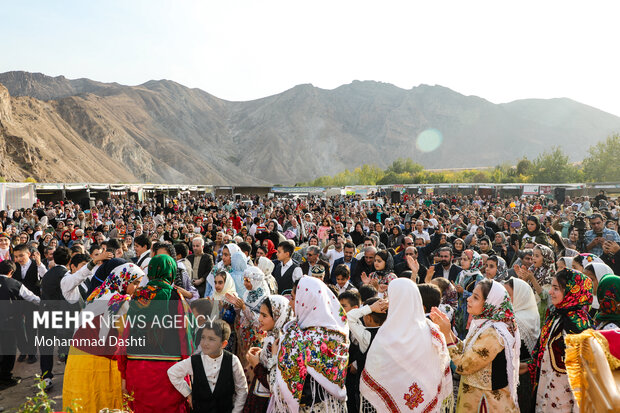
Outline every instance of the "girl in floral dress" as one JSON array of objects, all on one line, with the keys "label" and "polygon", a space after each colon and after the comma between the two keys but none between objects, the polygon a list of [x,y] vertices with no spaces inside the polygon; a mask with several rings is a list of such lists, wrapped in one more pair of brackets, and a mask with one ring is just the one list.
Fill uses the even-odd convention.
[{"label": "girl in floral dress", "polygon": [[472,316],[471,325],[465,340],[461,341],[452,333],[448,318],[437,308],[432,308],[431,319],[438,324],[447,341],[451,358],[456,367],[456,373],[461,375],[457,404],[457,412],[518,412],[517,394],[520,348],[520,336],[509,295],[505,288],[498,282],[487,279],[478,283],[468,301],[469,312]]},{"label": "girl in floral dress", "polygon": [[270,389],[275,386],[275,368],[277,361],[275,352],[283,328],[294,316],[289,299],[278,295],[272,295],[265,297],[260,307],[259,322],[260,329],[266,333],[261,347],[251,347],[247,356],[254,373],[254,379],[249,388],[249,392],[244,409],[244,413],[262,413],[267,411],[271,394]]},{"label": "girl in floral dress", "polygon": [[269,412],[288,413],[324,413],[342,413],[347,412],[345,378],[348,359],[349,341],[349,330],[346,315],[335,296],[324,283],[314,277],[303,277],[298,283],[295,296],[295,313],[298,321],[287,326],[279,345],[276,375]]},{"label": "girl in floral dress", "polygon": [[591,327],[591,321],[588,311],[593,299],[592,292],[592,281],[584,274],[571,269],[564,269],[556,274],[551,283],[550,299],[553,306],[548,310],[538,343],[532,352],[532,361],[526,365],[522,365],[522,371],[529,368],[536,397],[536,412],[547,412],[551,411],[555,413],[572,412],[578,412],[579,410],[569,383],[565,365],[566,348],[564,339],[567,334],[577,334]]},{"label": "girl in floral dress", "polygon": [[263,272],[257,267],[252,266],[247,268],[244,272],[244,276],[243,281],[247,290],[242,299],[237,297],[231,296],[227,297],[240,311],[235,324],[235,328],[237,335],[237,355],[243,367],[248,382],[252,382],[253,374],[249,366],[247,355],[248,350],[252,347],[260,347],[265,334],[259,330],[259,325],[258,321],[261,304],[265,298],[269,295],[269,288],[265,280]]}]

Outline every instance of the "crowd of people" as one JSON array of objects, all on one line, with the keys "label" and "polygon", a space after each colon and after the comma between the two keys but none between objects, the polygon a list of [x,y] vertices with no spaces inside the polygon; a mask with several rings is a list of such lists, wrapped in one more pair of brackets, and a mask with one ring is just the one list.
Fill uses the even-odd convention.
[{"label": "crowd of people", "polygon": [[[224,196],[168,199],[163,205],[153,200],[117,199],[99,200],[86,211],[74,202],[36,203],[30,208],[0,210],[0,302],[21,303],[20,312],[0,321],[0,389],[10,388],[21,381],[13,373],[16,363],[39,363],[46,390],[58,384],[54,376],[54,358],[66,363],[62,380],[63,405],[85,413],[105,409],[130,409],[135,412],[488,412],[575,412],[580,409],[566,371],[565,336],[591,329],[620,329],[620,238],[618,231],[620,199],[609,199],[602,191],[596,198],[580,197],[561,202],[543,197],[510,197],[406,195],[398,204],[376,194],[369,203],[358,196],[292,198],[255,196],[242,200]],[[62,310],[92,314],[95,322],[64,329],[30,328],[37,310]],[[67,339],[53,343],[36,339],[45,335]],[[165,316],[183,321],[169,325],[160,322]],[[139,317],[145,323],[126,322]]]}]

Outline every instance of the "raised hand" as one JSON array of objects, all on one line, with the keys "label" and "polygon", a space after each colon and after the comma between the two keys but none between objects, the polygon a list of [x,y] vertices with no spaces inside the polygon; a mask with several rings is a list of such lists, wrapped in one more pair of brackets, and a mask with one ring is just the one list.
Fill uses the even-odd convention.
[{"label": "raised hand", "polygon": [[435,272],[435,268],[434,266],[430,266],[430,267],[427,271],[425,279],[425,283],[430,283],[433,277]]},{"label": "raised hand", "polygon": [[410,269],[413,272],[411,273],[417,274],[419,270],[419,264],[417,260],[412,256],[411,255],[407,255],[406,258],[407,264]]}]

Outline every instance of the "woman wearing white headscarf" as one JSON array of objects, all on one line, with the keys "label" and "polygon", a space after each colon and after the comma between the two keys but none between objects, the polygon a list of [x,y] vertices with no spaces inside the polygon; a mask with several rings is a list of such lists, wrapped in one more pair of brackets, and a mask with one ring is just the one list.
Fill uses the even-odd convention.
[{"label": "woman wearing white headscarf", "polygon": [[452,332],[448,318],[438,308],[433,308],[430,318],[439,325],[441,330],[447,338],[450,355],[461,378],[457,402],[457,412],[518,412],[517,392],[520,350],[520,336],[509,295],[505,288],[498,282],[487,279],[478,283],[468,301],[469,312],[473,317],[466,339],[462,341],[457,339]]},{"label": "woman wearing white headscarf", "polygon": [[[521,339],[520,361],[523,363],[530,361],[532,352],[538,341],[540,334],[540,316],[534,293],[528,283],[518,278],[512,278],[503,284],[512,299],[516,322],[518,326]],[[527,413],[531,411],[532,403],[532,392],[529,372],[519,375],[518,400],[521,413]]]},{"label": "woman wearing white headscarf", "polygon": [[444,336],[436,325],[426,318],[421,296],[416,284],[409,279],[400,278],[391,282],[388,287],[388,295],[390,299],[387,319],[380,328],[368,352],[365,367],[361,374],[360,385],[362,412],[438,412],[451,411],[453,406],[453,396],[452,375],[450,369],[450,359]]},{"label": "woman wearing white headscarf", "polygon": [[274,267],[275,269],[275,264],[269,259],[263,256],[258,259],[257,267],[261,269],[265,276],[266,281],[269,286],[271,294],[278,294],[277,282],[272,274]]},{"label": "woman wearing white headscarf", "polygon": [[[232,255],[241,251],[237,245],[232,243],[230,244],[226,244],[222,249],[222,260],[217,263],[213,268],[209,274],[206,279],[207,284],[205,290],[204,298],[211,298],[214,293],[215,288],[214,281],[215,274],[219,273],[221,271],[226,271],[230,276],[233,270],[232,265]],[[234,287],[235,283],[234,280],[231,278]]]},{"label": "woman wearing white headscarf", "polygon": [[599,302],[597,296],[598,285],[604,276],[609,274],[613,274],[613,270],[606,264],[601,262],[592,262],[584,267],[583,273],[587,275],[592,281],[593,287],[593,301],[591,307],[591,315],[594,315],[596,311],[600,308]]},{"label": "woman wearing white headscarf", "polygon": [[342,413],[347,412],[345,380],[348,359],[349,339],[349,330],[346,315],[337,298],[324,283],[314,277],[302,277],[295,291],[295,313],[298,321],[287,326],[280,342],[275,383],[272,389],[272,401],[269,412],[288,413],[302,412],[307,413]]},{"label": "woman wearing white headscarf", "polygon": [[250,391],[244,409],[244,413],[259,413],[268,411],[268,406],[271,401],[271,393],[270,389],[275,387],[277,358],[273,351],[276,347],[283,329],[294,317],[289,298],[277,295],[266,296],[261,305],[261,314],[260,321],[261,329],[267,332],[262,344],[262,348],[251,348],[248,353],[249,365],[253,366],[254,380],[250,387]]}]

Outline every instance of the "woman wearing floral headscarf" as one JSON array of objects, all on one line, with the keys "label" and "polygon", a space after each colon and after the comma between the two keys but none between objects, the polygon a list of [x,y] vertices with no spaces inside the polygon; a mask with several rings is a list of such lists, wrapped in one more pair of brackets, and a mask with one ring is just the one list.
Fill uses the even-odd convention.
[{"label": "woman wearing floral headscarf", "polygon": [[483,280],[484,278],[480,271],[482,267],[482,259],[478,253],[470,249],[464,251],[461,257],[461,266],[462,270],[457,277],[457,281],[455,285],[459,298],[455,316],[455,327],[460,338],[466,337],[469,321],[469,315],[467,307],[467,300],[471,295],[473,290],[479,281]]},{"label": "woman wearing floral headscarf", "polygon": [[271,390],[273,401],[269,411],[281,413],[314,412],[346,412],[346,397],[345,378],[348,359],[349,339],[349,329],[345,313],[335,296],[324,283],[314,277],[303,277],[298,284],[295,296],[295,312],[298,321],[286,329],[280,342],[275,384]]},{"label": "woman wearing floral headscarf", "polygon": [[81,406],[83,412],[99,412],[102,408],[121,409],[123,405],[121,378],[114,355],[117,350],[112,337],[118,337],[117,331],[114,327],[114,318],[124,316],[129,308],[129,301],[145,273],[139,267],[133,264],[123,264],[113,269],[103,284],[96,289],[88,298],[84,311],[93,315],[94,329],[86,325],[77,329],[73,337],[86,343],[88,339],[104,340],[105,345],[89,346],[74,346],[70,347],[63,383],[63,403],[66,409],[76,402]]},{"label": "woman wearing floral headscarf", "polygon": [[264,298],[260,306],[259,323],[260,329],[266,333],[261,347],[251,347],[248,353],[248,359],[254,373],[254,379],[249,388],[249,392],[244,409],[244,413],[258,413],[267,412],[271,394],[270,389],[275,387],[276,370],[277,358],[273,351],[277,349],[277,343],[280,339],[280,335],[286,324],[294,318],[289,299],[278,295],[271,295]]},{"label": "woman wearing floral headscarf", "polygon": [[543,245],[536,245],[533,250],[533,264],[530,268],[515,266],[515,272],[521,279],[529,283],[535,293],[541,321],[545,319],[545,315],[551,304],[549,294],[552,279],[555,274],[555,260],[553,251],[549,248]]},{"label": "woman wearing floral headscarf", "polygon": [[[128,328],[127,336],[129,344],[119,362],[120,373],[126,384],[126,391],[134,397],[129,406],[136,413],[174,412],[183,413],[187,411],[186,399],[177,391],[168,378],[167,371],[173,364],[190,356],[194,351],[192,326],[194,325],[192,313],[186,301],[173,285],[177,270],[176,261],[168,255],[157,255],[149,261],[148,271],[149,283],[144,287],[137,290],[130,304],[128,316],[141,321]],[[166,324],[169,319],[174,320],[174,325]]]},{"label": "woman wearing floral headscarf", "polygon": [[567,334],[577,334],[591,327],[591,321],[588,310],[592,302],[592,281],[585,274],[569,269],[564,269],[556,274],[552,281],[552,286],[549,294],[553,306],[548,310],[541,332],[539,341],[532,353],[532,360],[527,364],[522,365],[521,370],[529,369],[532,381],[532,385],[536,398],[536,412],[569,412],[578,411],[578,407],[568,380],[565,364],[566,348],[564,339]]},{"label": "woman wearing floral headscarf", "polygon": [[595,317],[597,331],[598,330],[616,329],[620,328],[620,277],[613,274],[608,274],[603,277],[599,283],[597,292],[597,296],[599,303],[599,310]]},{"label": "woman wearing floral headscarf", "polygon": [[468,301],[472,322],[466,338],[463,342],[455,337],[451,330],[448,318],[437,308],[432,308],[431,319],[438,324],[447,341],[451,358],[461,378],[457,402],[457,412],[518,412],[517,394],[520,348],[520,336],[509,295],[505,288],[498,282],[487,279],[478,283]]}]

